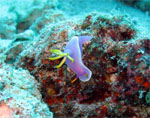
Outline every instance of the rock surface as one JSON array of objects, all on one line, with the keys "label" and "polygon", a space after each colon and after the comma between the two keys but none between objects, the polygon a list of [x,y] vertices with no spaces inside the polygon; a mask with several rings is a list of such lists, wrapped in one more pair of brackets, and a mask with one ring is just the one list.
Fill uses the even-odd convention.
[{"label": "rock surface", "polygon": [[42,97],[39,90],[39,85],[40,85],[34,77],[30,75],[30,73],[26,70],[20,69],[16,69],[10,66],[5,65],[1,65],[0,70],[0,92],[1,90],[0,97],[0,116],[6,118],[21,117],[21,116],[26,117],[34,118],[37,117],[48,118],[52,118],[53,116],[52,112],[49,111],[49,109],[45,103],[43,102]]}]

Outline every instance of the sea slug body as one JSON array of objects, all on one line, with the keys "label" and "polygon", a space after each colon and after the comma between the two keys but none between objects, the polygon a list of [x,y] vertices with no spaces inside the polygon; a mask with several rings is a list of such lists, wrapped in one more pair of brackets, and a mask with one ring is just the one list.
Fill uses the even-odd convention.
[{"label": "sea slug body", "polygon": [[59,65],[55,66],[55,68],[60,68],[66,61],[67,66],[74,72],[75,72],[77,76],[76,77],[71,83],[74,83],[77,79],[78,77],[81,81],[85,82],[90,80],[92,73],[84,64],[82,60],[82,54],[83,52],[82,45],[89,42],[90,41],[92,37],[90,36],[77,36],[79,37],[75,36],[77,37],[73,37],[68,43],[65,48],[64,52],[61,51],[56,49],[51,49],[50,52],[51,52],[58,55],[57,57],[51,57],[47,59],[51,60],[55,60],[59,59],[63,57],[63,58]]},{"label": "sea slug body", "polygon": [[84,64],[82,60],[82,52],[83,54],[82,44],[86,43],[90,41],[92,37],[90,36],[80,36],[76,37],[73,37],[68,43],[65,48],[64,53],[69,53],[69,56],[73,58],[74,60],[73,64],[71,60],[67,58],[66,61],[67,66],[74,72],[76,73],[77,77],[79,77],[80,80],[84,82],[89,81],[91,77],[92,73]]}]

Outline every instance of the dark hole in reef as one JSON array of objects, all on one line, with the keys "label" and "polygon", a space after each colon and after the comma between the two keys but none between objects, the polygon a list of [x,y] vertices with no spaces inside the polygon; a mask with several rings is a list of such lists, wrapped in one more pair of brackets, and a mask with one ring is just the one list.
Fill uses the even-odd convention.
[{"label": "dark hole in reef", "polygon": [[111,91],[108,90],[109,86],[107,83],[103,83],[103,85],[101,86],[97,86],[90,94],[91,95],[88,95],[88,92],[87,95],[88,96],[90,96],[86,99],[84,99],[78,102],[81,104],[90,104],[94,102],[100,101],[104,101],[105,99],[106,98],[110,96],[111,95]]},{"label": "dark hole in reef", "polygon": [[1,40],[2,39],[6,39],[6,36],[2,33],[0,33]]},{"label": "dark hole in reef", "polygon": [[22,41],[28,41],[30,39],[26,38],[17,38],[13,41],[15,42]]},{"label": "dark hole in reef", "polygon": [[126,110],[123,114],[123,116],[127,117],[131,117],[136,116],[135,112],[130,108],[126,109]]},{"label": "dark hole in reef", "polygon": [[17,25],[17,33],[19,33],[24,32],[27,28],[28,30],[31,25],[31,22],[29,21],[22,21],[21,23],[20,21]]},{"label": "dark hole in reef", "polygon": [[132,37],[127,33],[129,32],[122,32],[121,35],[125,40],[128,40]]}]

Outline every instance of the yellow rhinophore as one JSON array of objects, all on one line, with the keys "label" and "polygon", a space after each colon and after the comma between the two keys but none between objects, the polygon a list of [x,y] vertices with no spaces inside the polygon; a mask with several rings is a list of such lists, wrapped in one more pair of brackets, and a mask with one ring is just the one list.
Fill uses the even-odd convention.
[{"label": "yellow rhinophore", "polygon": [[64,57],[60,63],[59,65],[55,66],[55,68],[60,68],[65,62],[67,58],[72,61],[73,64],[74,60],[73,58],[69,56],[69,53],[63,53],[62,51],[55,49],[50,49],[52,50],[48,50],[51,52],[58,55],[57,57],[51,57],[47,59],[52,60],[56,60],[61,58]]}]

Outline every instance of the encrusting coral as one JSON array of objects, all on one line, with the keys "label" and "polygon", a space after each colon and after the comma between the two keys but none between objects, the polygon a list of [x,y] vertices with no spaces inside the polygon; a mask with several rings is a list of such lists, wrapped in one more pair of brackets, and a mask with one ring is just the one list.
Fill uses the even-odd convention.
[{"label": "encrusting coral", "polygon": [[[150,42],[150,28],[148,24],[150,21],[148,9],[143,9],[147,13],[143,13],[129,7],[117,1],[124,1],[122,0],[79,0],[50,0],[22,0],[22,3],[18,0],[0,0],[1,15],[0,26],[2,30],[0,32],[0,60],[0,117],[8,117],[14,115],[14,117],[45,118],[53,118],[53,116],[57,118],[136,118],[150,118]],[[146,0],[140,0],[139,4],[144,7],[141,3]],[[134,2],[134,4],[139,5]],[[91,42],[87,44],[86,42]]]},{"label": "encrusting coral", "polygon": [[[50,24],[45,26],[41,31],[40,35],[31,42],[25,45],[25,42],[23,43],[27,49],[20,52],[14,62],[15,67],[21,67],[29,70],[32,75],[42,84],[40,88],[42,95],[43,99],[48,105],[50,109],[56,117],[87,117],[91,118],[116,117],[131,117],[138,116],[149,117],[149,103],[150,102],[146,103],[147,98],[146,96],[149,91],[150,84],[149,79],[149,66],[145,66],[149,64],[149,57],[148,55],[150,51],[149,47],[150,43],[149,38],[143,39],[135,36],[139,35],[137,32],[137,27],[130,22],[126,17],[122,16],[105,16],[98,13],[93,13],[88,15],[83,19],[64,21],[57,23],[54,25]],[[92,36],[91,42],[84,47],[83,52],[82,59],[85,65],[91,70],[92,74],[91,78],[88,82],[83,82],[78,79],[76,81],[72,81],[76,76],[74,72],[68,70],[67,64],[62,66],[61,68],[54,68],[55,65],[59,64],[62,60],[61,58],[54,61],[47,58],[53,56],[53,52],[62,53],[66,52],[57,51],[64,49],[70,42],[73,36]],[[76,57],[73,57],[71,54],[65,55],[72,65],[72,61],[75,61]],[[15,56],[11,57],[10,54],[13,52],[9,50],[8,56],[6,58],[6,63],[9,63]],[[142,98],[139,98],[139,91],[145,91]],[[70,59],[68,58],[70,55]],[[59,50],[52,50],[57,49]],[[48,51],[51,50],[52,52]],[[140,106],[143,105],[144,107]]]}]

